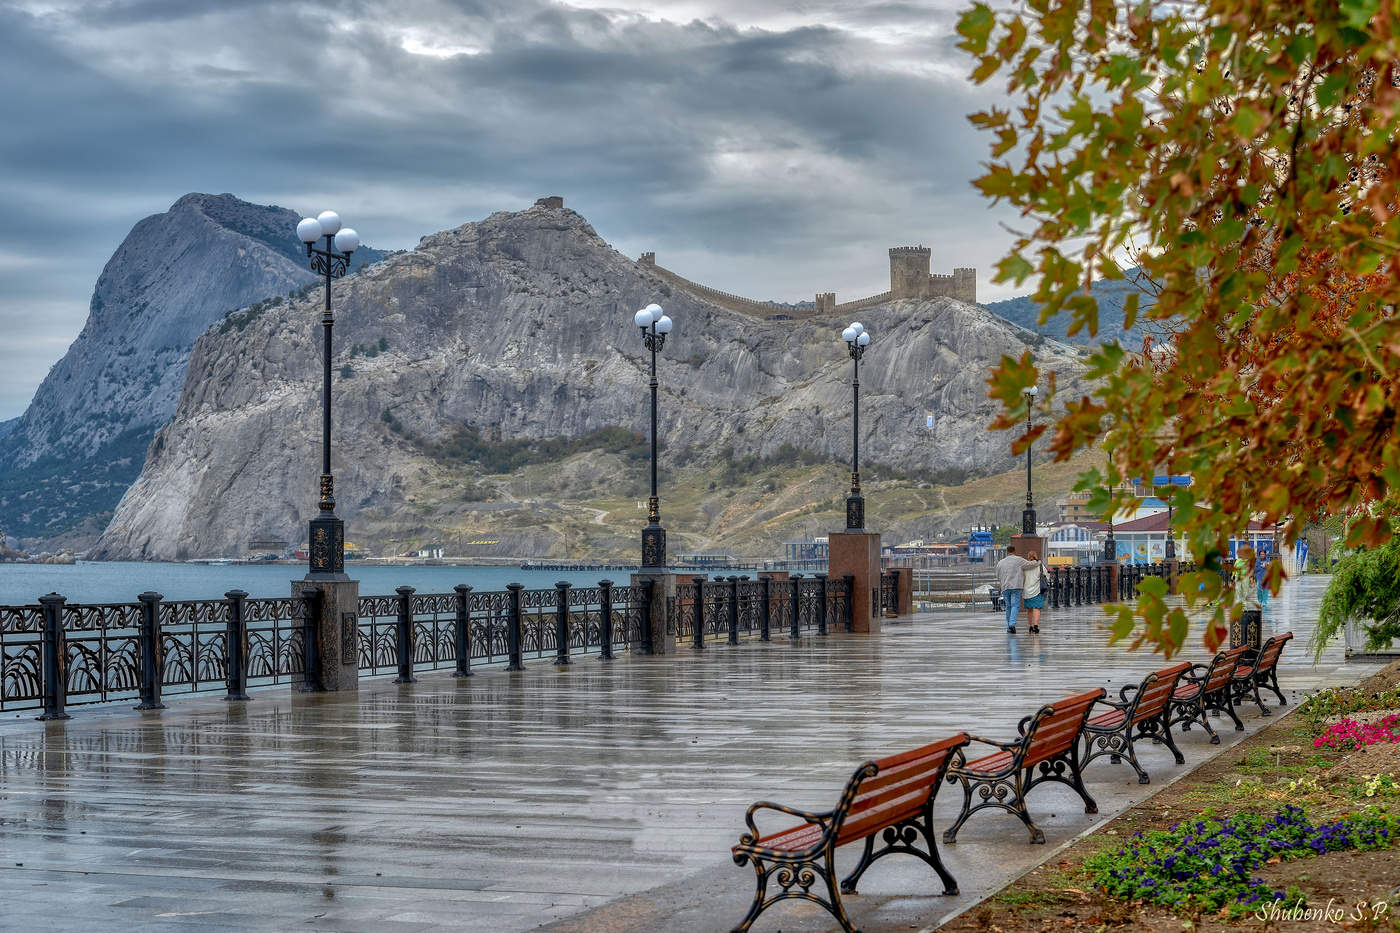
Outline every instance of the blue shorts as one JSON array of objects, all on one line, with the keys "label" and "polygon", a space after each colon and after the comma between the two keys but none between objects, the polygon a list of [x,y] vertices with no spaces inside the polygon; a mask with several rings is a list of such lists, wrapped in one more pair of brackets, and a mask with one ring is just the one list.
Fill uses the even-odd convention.
[{"label": "blue shorts", "polygon": [[1024,607],[1028,609],[1043,609],[1045,605],[1045,595],[1042,593],[1032,597],[1026,598],[1023,603]]}]

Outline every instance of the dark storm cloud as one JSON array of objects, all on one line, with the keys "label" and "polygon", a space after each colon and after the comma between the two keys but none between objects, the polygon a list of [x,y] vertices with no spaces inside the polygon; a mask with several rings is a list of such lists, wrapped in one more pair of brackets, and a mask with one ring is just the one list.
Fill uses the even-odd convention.
[{"label": "dark storm cloud", "polygon": [[[351,0],[343,3],[153,0],[93,4],[73,0],[26,11],[23,1],[0,9],[0,81],[31,91],[0,102],[6,133],[0,137],[0,267],[14,284],[0,296],[0,322],[7,333],[71,339],[81,327],[92,285],[102,265],[134,223],[192,191],[224,192],[309,212],[335,205],[375,246],[410,247],[422,235],[558,192],[624,253],[655,248],[663,264],[730,291],[794,300],[834,288],[842,301],[887,288],[883,249],[908,240],[935,246],[935,266],[990,265],[1004,238],[968,184],[986,150],[963,116],[990,99],[955,77],[968,67],[952,53],[955,3],[804,4],[690,0],[589,9],[538,0]],[[20,369],[34,385],[55,358],[17,357],[0,341],[0,418],[17,413],[27,400]],[[50,310],[40,320],[25,308],[38,299]]]}]

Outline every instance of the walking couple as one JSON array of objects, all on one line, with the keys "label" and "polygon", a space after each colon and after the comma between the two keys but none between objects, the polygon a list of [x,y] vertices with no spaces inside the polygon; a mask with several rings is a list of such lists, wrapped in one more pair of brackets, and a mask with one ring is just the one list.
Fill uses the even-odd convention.
[{"label": "walking couple", "polygon": [[996,572],[1005,606],[1007,630],[1008,634],[1014,634],[1022,605],[1027,609],[1031,633],[1039,633],[1040,614],[1045,602],[1043,587],[1044,579],[1044,570],[1036,551],[1029,551],[1024,559],[1016,554],[1017,544],[1008,545],[1008,555],[996,564]]}]

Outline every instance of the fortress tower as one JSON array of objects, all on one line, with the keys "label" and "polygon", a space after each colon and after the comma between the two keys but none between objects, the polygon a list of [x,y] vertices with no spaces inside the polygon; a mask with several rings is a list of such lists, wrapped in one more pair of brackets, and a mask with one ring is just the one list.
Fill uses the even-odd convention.
[{"label": "fortress tower", "polygon": [[895,247],[889,249],[890,266],[891,296],[896,299],[928,297],[930,278],[931,249],[919,245],[917,247]]},{"label": "fortress tower", "polygon": [[976,268],[962,267],[955,268],[952,275],[930,274],[931,252],[929,248],[917,246],[913,247],[897,247],[889,249],[890,263],[891,297],[895,299],[949,297],[972,304],[976,304]]},{"label": "fortress tower", "polygon": [[830,315],[835,313],[836,305],[836,299],[834,291],[825,293],[818,293],[815,295],[814,308],[814,314],[819,315]]}]

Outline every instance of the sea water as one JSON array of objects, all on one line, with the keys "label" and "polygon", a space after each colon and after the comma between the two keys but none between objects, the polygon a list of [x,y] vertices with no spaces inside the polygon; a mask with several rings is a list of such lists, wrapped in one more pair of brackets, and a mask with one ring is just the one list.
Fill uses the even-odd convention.
[{"label": "sea water", "polygon": [[[144,562],[80,562],[70,565],[51,565],[0,563],[0,605],[34,604],[40,596],[54,591],[73,603],[135,602],[139,593],[153,590],[169,600],[221,599],[228,590],[241,589],[253,597],[282,597],[291,595],[291,581],[304,577],[305,567],[273,564],[226,565]],[[412,586],[420,593],[447,593],[457,584],[471,585],[474,590],[504,590],[508,583],[517,582],[531,589],[551,588],[558,581],[591,586],[605,578],[624,586],[631,579],[627,570],[599,571],[522,570],[518,567],[466,565],[442,566],[392,566],[351,564],[346,574],[359,582],[360,596],[393,595],[398,586]]]}]

